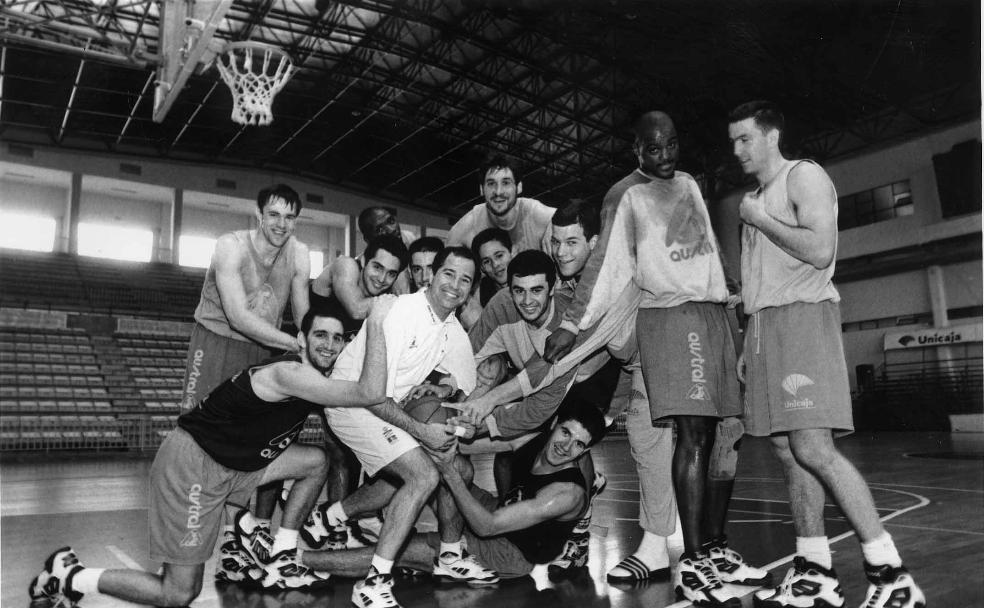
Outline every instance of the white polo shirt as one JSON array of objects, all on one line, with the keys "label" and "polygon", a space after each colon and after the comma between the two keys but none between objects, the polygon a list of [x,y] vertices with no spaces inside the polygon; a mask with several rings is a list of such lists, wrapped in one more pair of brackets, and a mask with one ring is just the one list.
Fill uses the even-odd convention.
[{"label": "white polo shirt", "polygon": [[[399,296],[383,324],[387,353],[387,382],[386,395],[399,403],[412,388],[422,383],[435,368],[452,376],[457,387],[467,394],[473,391],[477,383],[475,363],[469,338],[453,313],[442,320],[432,310],[424,290],[416,293]],[[357,381],[361,375],[365,356],[367,328],[365,324],[354,339],[339,355],[330,378]]]}]

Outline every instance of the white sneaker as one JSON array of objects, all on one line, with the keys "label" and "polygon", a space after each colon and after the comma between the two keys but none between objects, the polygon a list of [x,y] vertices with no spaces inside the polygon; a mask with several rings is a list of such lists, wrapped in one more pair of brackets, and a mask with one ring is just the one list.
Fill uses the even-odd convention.
[{"label": "white sneaker", "polygon": [[548,564],[548,576],[556,577],[560,577],[571,574],[578,569],[585,567],[587,563],[590,537],[588,533],[580,533],[582,534],[573,535],[566,541],[562,553],[556,558]]},{"label": "white sneaker", "polygon": [[917,586],[904,566],[894,567],[887,565],[875,566],[865,563],[865,572],[870,583],[862,608],[925,608],[926,604],[925,596],[921,589]]},{"label": "white sneaker", "polygon": [[722,583],[757,586],[769,585],[772,577],[768,571],[748,565],[739,553],[727,547],[716,546],[709,549],[709,557]]},{"label": "white sneaker", "polygon": [[264,565],[265,576],[262,581],[263,586],[268,588],[273,587],[284,589],[299,589],[323,586],[328,582],[329,577],[327,573],[318,572],[297,562],[297,548],[277,552],[269,564]]},{"label": "white sneaker", "polygon": [[806,560],[801,556],[795,556],[794,566],[788,570],[782,582],[776,588],[757,591],[754,595],[754,607],[759,608],[841,608],[845,602],[844,596],[835,571]]},{"label": "white sneaker", "polygon": [[674,576],[674,586],[676,593],[698,607],[731,608],[741,608],[741,601],[725,589],[714,568],[709,558],[688,558],[680,560]]},{"label": "white sneaker", "polygon": [[265,577],[265,571],[255,563],[249,555],[238,543],[234,533],[226,533],[223,543],[220,548],[219,561],[216,566],[215,580],[219,582],[258,583]]},{"label": "white sneaker", "polygon": [[328,540],[331,533],[330,527],[328,526],[326,513],[329,506],[328,501],[316,506],[312,511],[299,532],[302,539],[309,548],[314,549],[320,549]]},{"label": "white sneaker", "polygon": [[262,525],[257,524],[247,530],[244,521],[244,517],[249,514],[249,510],[243,509],[234,517],[234,528],[238,543],[247,553],[254,562],[262,567],[271,562],[272,558],[271,553],[274,540],[269,529]]},{"label": "white sneaker", "polygon": [[352,603],[359,608],[402,608],[393,595],[392,591],[394,580],[392,574],[376,574],[356,583],[353,587],[351,599]]},{"label": "white sneaker", "polygon": [[449,552],[435,558],[433,576],[441,582],[465,582],[472,586],[490,585],[498,582],[499,578],[496,572],[483,566],[471,555],[466,552],[461,556]]},{"label": "white sneaker", "polygon": [[29,595],[32,603],[46,601],[53,607],[58,606],[65,606],[69,608],[74,608],[84,595],[73,590],[71,584],[73,578],[83,567],[72,547],[63,547],[51,553],[45,561],[44,568],[31,582],[29,586]]}]

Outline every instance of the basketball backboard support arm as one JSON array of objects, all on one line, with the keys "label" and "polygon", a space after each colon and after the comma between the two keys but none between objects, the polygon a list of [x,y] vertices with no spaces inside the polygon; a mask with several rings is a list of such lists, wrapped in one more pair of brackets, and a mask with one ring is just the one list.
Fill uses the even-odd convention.
[{"label": "basketball backboard support arm", "polygon": [[206,51],[216,31],[232,4],[233,0],[161,0],[161,10],[159,32],[159,51],[160,63],[157,70],[157,81],[155,90],[153,120],[158,123],[163,121],[190,76],[194,72]]}]

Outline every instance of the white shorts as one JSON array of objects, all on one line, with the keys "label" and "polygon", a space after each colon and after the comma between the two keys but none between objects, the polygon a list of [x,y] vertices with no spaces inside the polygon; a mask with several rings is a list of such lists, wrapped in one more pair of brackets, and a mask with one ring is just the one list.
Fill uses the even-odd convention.
[{"label": "white shorts", "polygon": [[366,409],[358,407],[324,409],[330,428],[340,440],[353,451],[368,476],[373,476],[405,453],[419,446],[418,441],[401,429],[384,421]]}]

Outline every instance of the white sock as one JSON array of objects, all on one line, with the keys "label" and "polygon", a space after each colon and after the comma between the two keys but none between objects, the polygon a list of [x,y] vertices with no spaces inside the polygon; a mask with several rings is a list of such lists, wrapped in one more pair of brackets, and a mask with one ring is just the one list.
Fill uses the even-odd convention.
[{"label": "white sock", "polygon": [[442,556],[447,553],[450,553],[454,555],[459,558],[462,556],[462,548],[460,540],[459,541],[450,543],[440,542],[439,556]]},{"label": "white sock", "polygon": [[861,547],[865,560],[870,564],[874,566],[889,565],[893,567],[898,567],[902,565],[902,561],[900,556],[890,534],[885,530],[880,536],[867,543],[862,543]]},{"label": "white sock", "polygon": [[71,586],[74,591],[87,595],[92,594],[99,593],[98,586],[98,582],[105,569],[101,568],[83,568],[72,577]]},{"label": "white sock", "polygon": [[223,535],[234,535],[235,533],[235,529],[233,525],[226,525],[222,527],[223,533]]},{"label": "white sock", "polygon": [[280,527],[275,535],[273,544],[271,550],[271,555],[276,555],[282,551],[297,548],[298,530],[291,529]]},{"label": "white sock", "polygon": [[267,518],[261,518],[253,516],[252,519],[255,525],[263,527],[267,530],[271,530],[271,519]]},{"label": "white sock", "polygon": [[394,563],[394,561],[385,559],[377,555],[373,555],[370,568],[370,575],[372,575],[374,570],[376,574],[390,574]]},{"label": "white sock", "polygon": [[829,570],[832,566],[832,558],[828,540],[826,536],[818,537],[796,537],[796,553],[812,562]]},{"label": "white sock", "polygon": [[253,531],[260,522],[250,513],[248,512],[240,518],[240,525],[244,531],[248,533]]},{"label": "white sock", "polygon": [[642,541],[633,556],[640,560],[649,570],[655,570],[669,566],[669,557],[667,549],[667,538],[647,531],[645,531]]},{"label": "white sock", "polygon": [[326,516],[328,526],[335,527],[347,521],[348,517],[344,510],[340,501],[338,501],[330,505],[325,514]]}]

